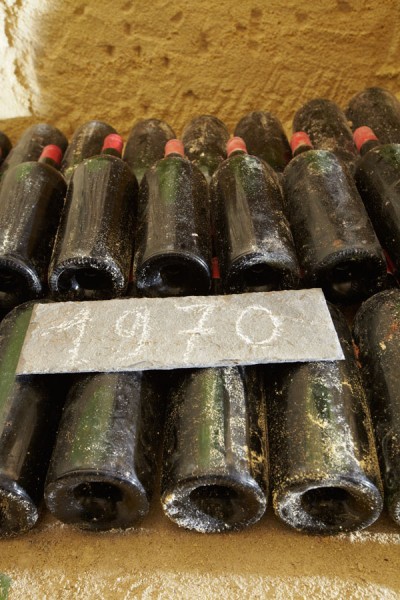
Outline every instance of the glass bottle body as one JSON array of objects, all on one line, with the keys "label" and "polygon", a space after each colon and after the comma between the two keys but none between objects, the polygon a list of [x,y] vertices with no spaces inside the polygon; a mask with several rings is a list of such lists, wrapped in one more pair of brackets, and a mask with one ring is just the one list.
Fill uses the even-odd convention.
[{"label": "glass bottle body", "polygon": [[336,302],[352,302],[365,298],[382,289],[386,279],[386,262],[381,248],[355,184],[338,159],[333,153],[322,150],[310,150],[299,155],[291,161],[284,173],[284,188],[287,205],[287,213],[292,229],[300,264],[303,270],[305,285],[321,287],[329,300]]}]

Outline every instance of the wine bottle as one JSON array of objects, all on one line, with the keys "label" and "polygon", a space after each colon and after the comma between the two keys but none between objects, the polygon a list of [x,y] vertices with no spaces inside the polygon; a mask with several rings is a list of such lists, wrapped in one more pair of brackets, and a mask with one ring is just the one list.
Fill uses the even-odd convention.
[{"label": "wine bottle", "polygon": [[357,165],[355,173],[355,180],[360,194],[362,198],[381,244],[388,253],[397,270],[400,270],[400,144],[389,144],[381,145],[372,130],[367,127],[360,127],[354,133],[357,146],[362,156]]},{"label": "wine bottle", "polygon": [[77,166],[85,159],[101,154],[104,140],[107,135],[116,133],[115,129],[106,123],[97,120],[93,120],[85,123],[76,129],[63,158],[61,165],[61,171],[68,184]]},{"label": "wine bottle", "polygon": [[132,527],[147,514],[155,476],[157,444],[159,425],[160,402],[150,373],[133,373],[99,373],[80,376],[71,389],[64,408],[46,482],[45,497],[47,506],[54,516],[65,523],[74,524],[83,529],[102,530]]},{"label": "wine bottle", "polygon": [[189,370],[179,370],[173,373],[173,381],[170,387],[164,435],[164,445],[162,479],[162,506],[168,517],[180,526],[205,533],[237,530],[255,523],[264,515],[267,502],[268,474],[265,408],[265,397],[258,367],[239,368],[235,367]]},{"label": "wine bottle", "polygon": [[102,154],[85,160],[77,166],[69,185],[64,209],[49,270],[49,286],[55,298],[65,300],[104,299],[120,296],[127,290],[131,260],[133,252],[134,218],[137,201],[137,182],[126,163],[120,159],[122,147],[122,138],[114,133],[105,137]]},{"label": "wine bottle", "polygon": [[372,297],[363,304],[356,316],[354,326],[355,341],[358,347],[358,358],[361,363],[372,417],[385,494],[385,503],[392,519],[400,526],[400,398],[398,378],[398,368],[400,352],[400,290],[394,289],[384,291]]},{"label": "wine bottle", "polygon": [[260,158],[270,165],[277,172],[283,172],[285,167],[291,159],[291,150],[288,140],[281,123],[271,112],[254,111],[244,116],[237,124],[234,131],[234,135],[242,138],[245,142],[249,154]]},{"label": "wine bottle", "polygon": [[134,275],[139,293],[145,296],[154,297],[208,294],[211,284],[211,238],[209,228],[208,192],[206,180],[198,168],[184,157],[183,143],[178,140],[170,140],[165,146],[165,158],[159,161],[145,173],[140,187],[137,236],[134,263]]},{"label": "wine bottle", "polygon": [[2,180],[6,171],[22,163],[38,160],[45,146],[50,145],[55,145],[60,147],[63,153],[66,150],[68,143],[66,138],[62,132],[53,126],[43,123],[34,125],[25,130],[21,137],[9,153],[0,168],[0,178]]},{"label": "wine bottle", "polygon": [[[169,383],[165,383],[169,397],[164,439],[161,493],[161,499],[164,511],[169,518],[180,526],[201,532],[215,532],[239,529],[256,522],[264,514],[268,495],[268,471],[264,389],[259,371],[254,366],[247,369],[235,368],[189,369],[172,372]],[[219,293],[219,272],[218,261],[215,257],[212,262],[213,293]]]},{"label": "wine bottle", "polygon": [[396,143],[400,143],[400,103],[396,96],[387,90],[377,87],[371,87],[357,94],[350,101],[346,113],[348,120],[352,122],[353,131],[362,126],[368,126],[375,132],[382,144]]},{"label": "wine bottle", "polygon": [[345,115],[335,103],[329,100],[318,98],[308,102],[296,112],[293,122],[293,132],[303,131],[308,134],[315,149],[330,151],[334,153],[350,171],[353,171],[357,158],[357,151],[352,138],[352,133]]},{"label": "wine bottle", "polygon": [[235,137],[228,142],[228,159],[224,161],[214,175],[210,186],[212,213],[212,218],[214,225],[216,249],[221,272],[222,287],[226,293],[279,290],[297,286],[299,274],[297,261],[291,232],[287,220],[282,211],[282,197],[281,190],[272,168],[258,158],[247,154],[246,147],[242,138]]},{"label": "wine bottle", "polygon": [[285,169],[283,181],[288,215],[300,263],[304,273],[304,286],[322,287],[327,298],[335,302],[353,302],[367,297],[378,291],[383,285],[386,279],[386,266],[384,256],[361,199],[352,178],[334,153],[323,150],[313,150],[311,142],[306,134],[300,132],[293,137],[292,149],[295,157]]},{"label": "wine bottle", "polygon": [[3,162],[9,153],[12,147],[11,142],[7,136],[6,134],[1,131],[0,132],[0,164]]},{"label": "wine bottle", "polygon": [[369,411],[352,347],[352,341],[343,316],[332,308],[331,315],[345,355],[345,361],[302,363],[265,367],[268,403],[272,499],[275,512],[286,523],[294,528],[308,533],[325,534],[354,531],[368,526],[377,519],[382,509],[381,482]]},{"label": "wine bottle", "polygon": [[135,175],[139,184],[140,184],[146,171],[164,157],[164,151],[166,143],[171,139],[176,137],[174,132],[170,126],[162,120],[156,119],[145,119],[137,122],[132,129],[129,135],[124,152],[123,158]]},{"label": "wine bottle", "polygon": [[30,299],[44,295],[47,289],[47,273],[53,245],[63,206],[66,189],[66,182],[58,170],[61,159],[61,150],[58,146],[50,145],[44,148],[38,161],[25,162],[8,169],[3,178],[0,190],[0,310],[3,314],[18,304]]},{"label": "wine bottle", "polygon": [[64,380],[57,376],[16,376],[16,370],[27,329],[35,303],[27,303],[13,310],[0,324],[0,538],[23,533],[34,526],[39,516],[45,478],[51,454],[63,399]]},{"label": "wine bottle", "polygon": [[229,132],[223,122],[211,115],[202,115],[193,119],[185,126],[182,136],[186,157],[198,167],[205,177],[209,184],[213,174],[226,157],[226,144],[229,139]]}]

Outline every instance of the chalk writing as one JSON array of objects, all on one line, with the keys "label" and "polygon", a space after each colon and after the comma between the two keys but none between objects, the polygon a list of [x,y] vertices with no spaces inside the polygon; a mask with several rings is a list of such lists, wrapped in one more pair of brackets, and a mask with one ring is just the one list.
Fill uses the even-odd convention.
[{"label": "chalk writing", "polygon": [[[271,344],[280,334],[280,328],[282,324],[282,319],[276,315],[268,308],[257,305],[252,305],[243,310],[236,322],[236,334],[249,345],[264,345]],[[268,316],[268,324],[271,331],[267,336],[261,339],[257,339],[259,333],[264,331],[262,326],[265,326],[265,316]]]}]

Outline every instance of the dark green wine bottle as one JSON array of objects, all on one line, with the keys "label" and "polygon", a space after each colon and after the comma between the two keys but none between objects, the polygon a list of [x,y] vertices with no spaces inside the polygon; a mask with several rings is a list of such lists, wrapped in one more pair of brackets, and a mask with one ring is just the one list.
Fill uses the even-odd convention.
[{"label": "dark green wine bottle", "polygon": [[332,309],[331,313],[345,356],[345,361],[307,363],[275,366],[270,366],[265,369],[267,385],[271,471],[272,500],[275,512],[285,523],[301,531],[318,534],[330,534],[353,531],[367,527],[377,519],[382,509],[382,489],[369,411],[358,368],[354,357],[351,337],[343,317],[338,311]]},{"label": "dark green wine bottle", "polygon": [[286,211],[292,230],[300,265],[303,271],[303,285],[309,287],[322,287],[327,298],[334,302],[351,303],[365,298],[382,289],[386,279],[386,262],[381,248],[365,208],[352,178],[336,155],[332,152],[324,150],[313,150],[311,142],[304,132],[294,133],[292,148],[295,156],[284,171],[283,183],[286,200]]},{"label": "dark green wine bottle", "polygon": [[55,145],[60,147],[63,153],[67,149],[68,141],[61,131],[54,127],[45,123],[41,123],[32,126],[25,130],[21,137],[11,150],[2,164],[0,168],[0,176],[1,180],[7,170],[25,162],[36,161],[38,160],[45,146],[50,145]]},{"label": "dark green wine bottle", "polygon": [[215,245],[221,271],[221,281],[225,293],[267,291],[292,288],[298,286],[299,270],[292,236],[287,219],[283,213],[282,192],[273,169],[259,158],[247,154],[243,139],[236,137],[229,140],[228,157],[214,174],[210,188],[213,227],[215,231]]},{"label": "dark green wine bottle", "polygon": [[205,177],[208,183],[210,183],[211,177],[222,162],[226,157],[226,144],[229,139],[229,132],[223,122],[211,115],[202,115],[195,118],[186,125],[183,132],[182,137],[186,157],[198,167]]},{"label": "dark green wine bottle", "polygon": [[254,111],[244,116],[237,124],[234,131],[234,135],[242,138],[245,142],[249,154],[262,159],[273,168],[276,172],[282,172],[290,160],[292,155],[288,140],[281,123],[272,113],[264,111]]},{"label": "dark green wine bottle", "polygon": [[396,143],[400,143],[400,103],[396,96],[387,90],[377,87],[372,87],[364,90],[356,95],[350,100],[346,113],[348,119],[352,124],[353,131],[362,126],[368,126],[375,132],[382,144]]},{"label": "dark green wine bottle", "polygon": [[209,293],[211,285],[211,241],[207,182],[199,169],[184,157],[183,143],[178,140],[170,140],[166,145],[165,158],[159,161],[146,172],[140,187],[136,248],[134,260],[134,276],[139,294],[150,297],[193,295],[200,295]]},{"label": "dark green wine bottle", "polygon": [[8,169],[3,177],[0,192],[0,314],[4,314],[22,302],[45,295],[47,291],[47,274],[54,242],[62,211],[66,192],[66,182],[58,170],[62,153],[60,148],[50,144],[44,148],[38,161],[24,162]]},{"label": "dark green wine bottle", "polygon": [[400,270],[400,143],[387,144],[381,145],[374,133],[369,127],[360,127],[354,133],[355,140],[361,154],[355,173],[355,180],[359,191],[381,244],[388,254],[395,267],[396,272]]},{"label": "dark green wine bottle", "polygon": [[141,373],[101,373],[80,376],[72,388],[65,405],[47,478],[45,493],[46,504],[54,516],[65,523],[74,524],[83,529],[100,530],[132,527],[147,514],[156,471],[156,458],[161,406],[151,372]]},{"label": "dark green wine bottle", "polygon": [[76,168],[83,160],[100,154],[102,150],[104,140],[107,135],[116,133],[115,129],[106,123],[97,120],[93,120],[85,123],[76,129],[63,158],[61,165],[61,171],[68,184]]},{"label": "dark green wine bottle", "polygon": [[357,151],[352,137],[352,133],[345,115],[335,103],[329,100],[318,98],[308,102],[296,112],[293,122],[293,132],[305,131],[309,136],[313,146],[317,150],[324,150],[332,152],[339,158],[346,167],[353,171],[357,158]]},{"label": "dark green wine bottle", "polygon": [[173,373],[169,393],[164,439],[162,482],[162,505],[167,516],[180,526],[205,533],[237,530],[255,523],[264,514],[267,503],[268,489],[268,473],[265,404],[265,396],[258,367],[236,368],[180,370]]},{"label": "dark green wine bottle", "polygon": [[77,166],[70,182],[49,270],[49,285],[54,298],[64,300],[90,300],[107,299],[123,295],[127,291],[133,249],[134,231],[134,217],[137,205],[137,181],[127,165],[120,157],[123,143],[121,137],[116,134],[110,134],[105,138],[102,154],[85,160]]},{"label": "dark green wine bottle", "polygon": [[66,385],[65,379],[58,376],[16,376],[16,371],[26,332],[29,325],[34,303],[29,303],[20,306],[10,313],[0,324],[0,538],[23,533],[34,526],[39,516],[43,495],[44,482],[52,450]]},{"label": "dark green wine bottle", "polygon": [[168,124],[161,120],[152,118],[138,121],[132,129],[128,137],[123,156],[124,161],[126,162],[136,177],[139,184],[140,184],[147,170],[164,157],[164,151],[166,143],[171,139],[176,137],[174,132]]},{"label": "dark green wine bottle", "polygon": [[377,294],[364,303],[356,315],[354,326],[355,341],[358,347],[358,356],[362,367],[373,423],[385,493],[385,503],[392,519],[400,526],[400,391],[398,369],[400,354],[400,290],[394,289]]}]

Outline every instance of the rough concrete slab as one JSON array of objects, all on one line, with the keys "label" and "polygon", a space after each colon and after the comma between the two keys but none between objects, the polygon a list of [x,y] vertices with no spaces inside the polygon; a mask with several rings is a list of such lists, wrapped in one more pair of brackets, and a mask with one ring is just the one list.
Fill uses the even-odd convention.
[{"label": "rough concrete slab", "polygon": [[151,299],[128,299],[94,302],[39,304],[34,308],[17,370],[18,374],[163,369],[267,363],[342,359],[342,352],[321,289],[204,297],[194,297]]}]

